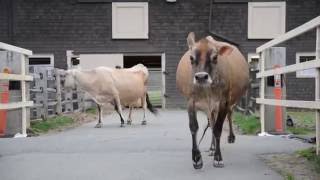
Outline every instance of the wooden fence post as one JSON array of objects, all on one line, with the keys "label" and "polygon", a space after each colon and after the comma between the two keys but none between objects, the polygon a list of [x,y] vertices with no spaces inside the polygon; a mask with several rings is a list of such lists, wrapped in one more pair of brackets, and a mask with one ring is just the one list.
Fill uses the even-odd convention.
[{"label": "wooden fence post", "polygon": [[[262,102],[260,105],[260,113],[261,129],[261,134],[265,133],[265,106]],[[263,99],[265,98],[265,77],[261,77],[260,84],[260,98]],[[262,51],[260,54],[260,59],[261,57],[260,64],[261,62],[260,67],[260,71],[262,74],[265,70],[265,51]]]},{"label": "wooden fence post", "polygon": [[61,74],[59,69],[55,68],[54,70],[56,79],[55,78],[56,92],[56,98],[57,102],[56,107],[56,112],[57,114],[61,114],[62,112],[62,108],[61,93]]},{"label": "wooden fence post", "polygon": [[[316,154],[319,155],[320,155],[320,111],[318,108],[316,111]],[[317,75],[315,81],[315,101],[320,101],[320,68],[317,68]],[[316,29],[316,50],[315,52],[316,60],[320,61],[320,27],[319,25]]]}]

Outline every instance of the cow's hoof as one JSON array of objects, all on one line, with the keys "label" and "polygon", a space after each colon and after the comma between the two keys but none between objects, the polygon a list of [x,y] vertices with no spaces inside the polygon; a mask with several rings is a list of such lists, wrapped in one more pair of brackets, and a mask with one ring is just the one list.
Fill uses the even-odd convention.
[{"label": "cow's hoof", "polygon": [[224,166],[224,164],[222,160],[220,161],[214,160],[213,166],[217,168],[223,168]]},{"label": "cow's hoof", "polygon": [[201,156],[200,157],[200,158],[197,162],[193,161],[193,167],[196,169],[201,169],[203,166],[203,162]]},{"label": "cow's hoof", "polygon": [[95,128],[102,128],[102,123],[97,123],[95,126]]},{"label": "cow's hoof", "polygon": [[203,163],[200,151],[198,150],[193,150],[192,153],[193,167],[196,169],[201,169],[203,167]]},{"label": "cow's hoof", "polygon": [[132,123],[133,122],[128,120],[127,123],[127,125],[131,125]]},{"label": "cow's hoof", "polygon": [[146,119],[145,121],[144,119],[141,124],[144,125],[148,124],[147,123]]},{"label": "cow's hoof", "polygon": [[228,143],[234,143],[235,141],[235,136],[234,135],[230,135],[229,137],[228,135]]},{"label": "cow's hoof", "polygon": [[121,123],[120,127],[125,127],[124,123]]}]

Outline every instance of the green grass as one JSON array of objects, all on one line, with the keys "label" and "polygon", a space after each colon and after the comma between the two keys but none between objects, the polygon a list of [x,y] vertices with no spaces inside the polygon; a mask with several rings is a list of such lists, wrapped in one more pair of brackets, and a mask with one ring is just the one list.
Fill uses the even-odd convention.
[{"label": "green grass", "polygon": [[294,177],[291,173],[287,173],[285,176],[285,180],[294,180]]},{"label": "green grass", "polygon": [[313,132],[313,131],[307,128],[301,127],[287,127],[287,130],[291,133],[297,135],[307,135]]},{"label": "green grass", "polygon": [[315,133],[315,112],[313,111],[298,111],[288,110],[287,113],[289,115],[293,118],[294,122],[294,127],[288,127],[287,129],[290,133],[298,135],[310,135]]},{"label": "green grass", "polygon": [[303,157],[307,159],[315,169],[317,173],[320,173],[320,156],[317,156],[316,153],[316,148],[314,147],[309,148],[304,150],[302,150],[295,152],[301,157]]},{"label": "green grass", "polygon": [[240,129],[243,134],[256,134],[260,129],[260,123],[259,119],[254,116],[247,116],[237,112],[235,112],[233,118],[234,122]]},{"label": "green grass", "polygon": [[89,108],[86,110],[86,113],[92,114],[96,114],[97,112],[97,108],[93,107]]},{"label": "green grass", "polygon": [[66,116],[55,116],[57,117],[49,118],[44,121],[37,121],[31,122],[31,126],[30,128],[33,132],[38,133],[45,133],[49,131],[50,130],[57,129],[62,127],[67,126],[73,123],[75,121],[71,118]]},{"label": "green grass", "polygon": [[313,111],[289,111],[291,110],[287,111],[287,114],[291,116],[297,122],[295,122],[297,126],[302,127],[306,127],[311,128],[315,127],[315,112]]}]

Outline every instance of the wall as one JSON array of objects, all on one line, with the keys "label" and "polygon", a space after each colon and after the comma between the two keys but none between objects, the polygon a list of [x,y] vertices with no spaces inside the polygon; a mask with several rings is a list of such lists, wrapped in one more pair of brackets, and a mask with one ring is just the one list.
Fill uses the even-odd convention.
[{"label": "wall", "polygon": [[[35,0],[31,1],[13,0],[13,26],[12,31],[13,37],[11,42],[16,45],[33,50],[36,53],[53,53],[55,57],[55,66],[61,68],[66,68],[66,50],[73,50],[77,52],[114,53],[166,53],[166,70],[168,73],[166,80],[167,107],[180,107],[185,106],[185,102],[176,90],[175,79],[175,73],[178,62],[183,53],[187,50],[186,39],[188,32],[192,31],[196,32],[196,36],[199,37],[208,35],[209,8],[210,4],[210,0],[179,0],[175,3],[168,3],[163,0],[149,0],[149,40],[111,40],[111,3],[80,3],[76,0]],[[255,48],[267,41],[264,40],[247,40],[247,3],[214,3],[213,19],[211,29],[226,36],[240,45],[240,49],[246,54],[249,52],[255,52]],[[318,15],[320,10],[319,1],[315,0],[308,0],[307,2],[295,0],[287,0],[287,31]],[[301,92],[305,92],[305,83],[309,84],[313,80],[297,80],[289,75],[288,79],[294,79],[288,84],[288,89],[289,97],[297,97],[295,93]],[[310,36],[306,42],[300,42],[300,45],[288,44],[288,46],[297,48],[314,49],[310,40],[315,36]],[[293,63],[292,52],[296,49],[292,48],[288,52],[288,64]],[[0,35],[0,41],[10,42],[10,38],[5,35]],[[0,23],[5,25],[8,18],[3,18],[0,16]],[[0,14],[9,10],[3,6],[0,6]],[[1,26],[0,30],[7,31],[9,26]],[[0,5],[8,2],[10,0],[0,0]],[[313,95],[310,94],[305,96],[309,98]],[[297,90],[289,90],[293,88]]]}]

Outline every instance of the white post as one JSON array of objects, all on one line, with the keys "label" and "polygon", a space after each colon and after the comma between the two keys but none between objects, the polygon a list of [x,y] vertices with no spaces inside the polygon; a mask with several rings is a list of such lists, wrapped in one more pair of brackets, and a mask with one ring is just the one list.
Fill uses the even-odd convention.
[{"label": "white post", "polygon": [[[260,113],[261,129],[261,134],[264,134],[265,132],[265,104],[261,103],[260,106]],[[261,77],[260,84],[260,98],[263,99],[265,98],[265,77]],[[265,70],[265,51],[262,51],[260,54],[260,71],[262,74]]]},{"label": "white post", "polygon": [[[22,135],[23,137],[27,137],[26,127],[27,119],[27,109],[24,105],[24,107],[22,107]],[[21,84],[22,99],[22,103],[26,103],[26,95],[27,97],[26,90],[26,81],[22,79]],[[26,75],[25,67],[26,59],[27,58],[26,55],[22,54],[21,55],[21,75]]]},{"label": "white post", "polygon": [[[316,111],[316,151],[317,155],[320,155],[320,111],[318,108]],[[315,100],[318,101],[320,100],[320,68],[317,68],[317,75],[315,81],[316,79],[315,86]],[[316,56],[316,60],[319,60],[320,58],[320,26],[318,26],[316,30],[316,53],[315,51]]]}]

